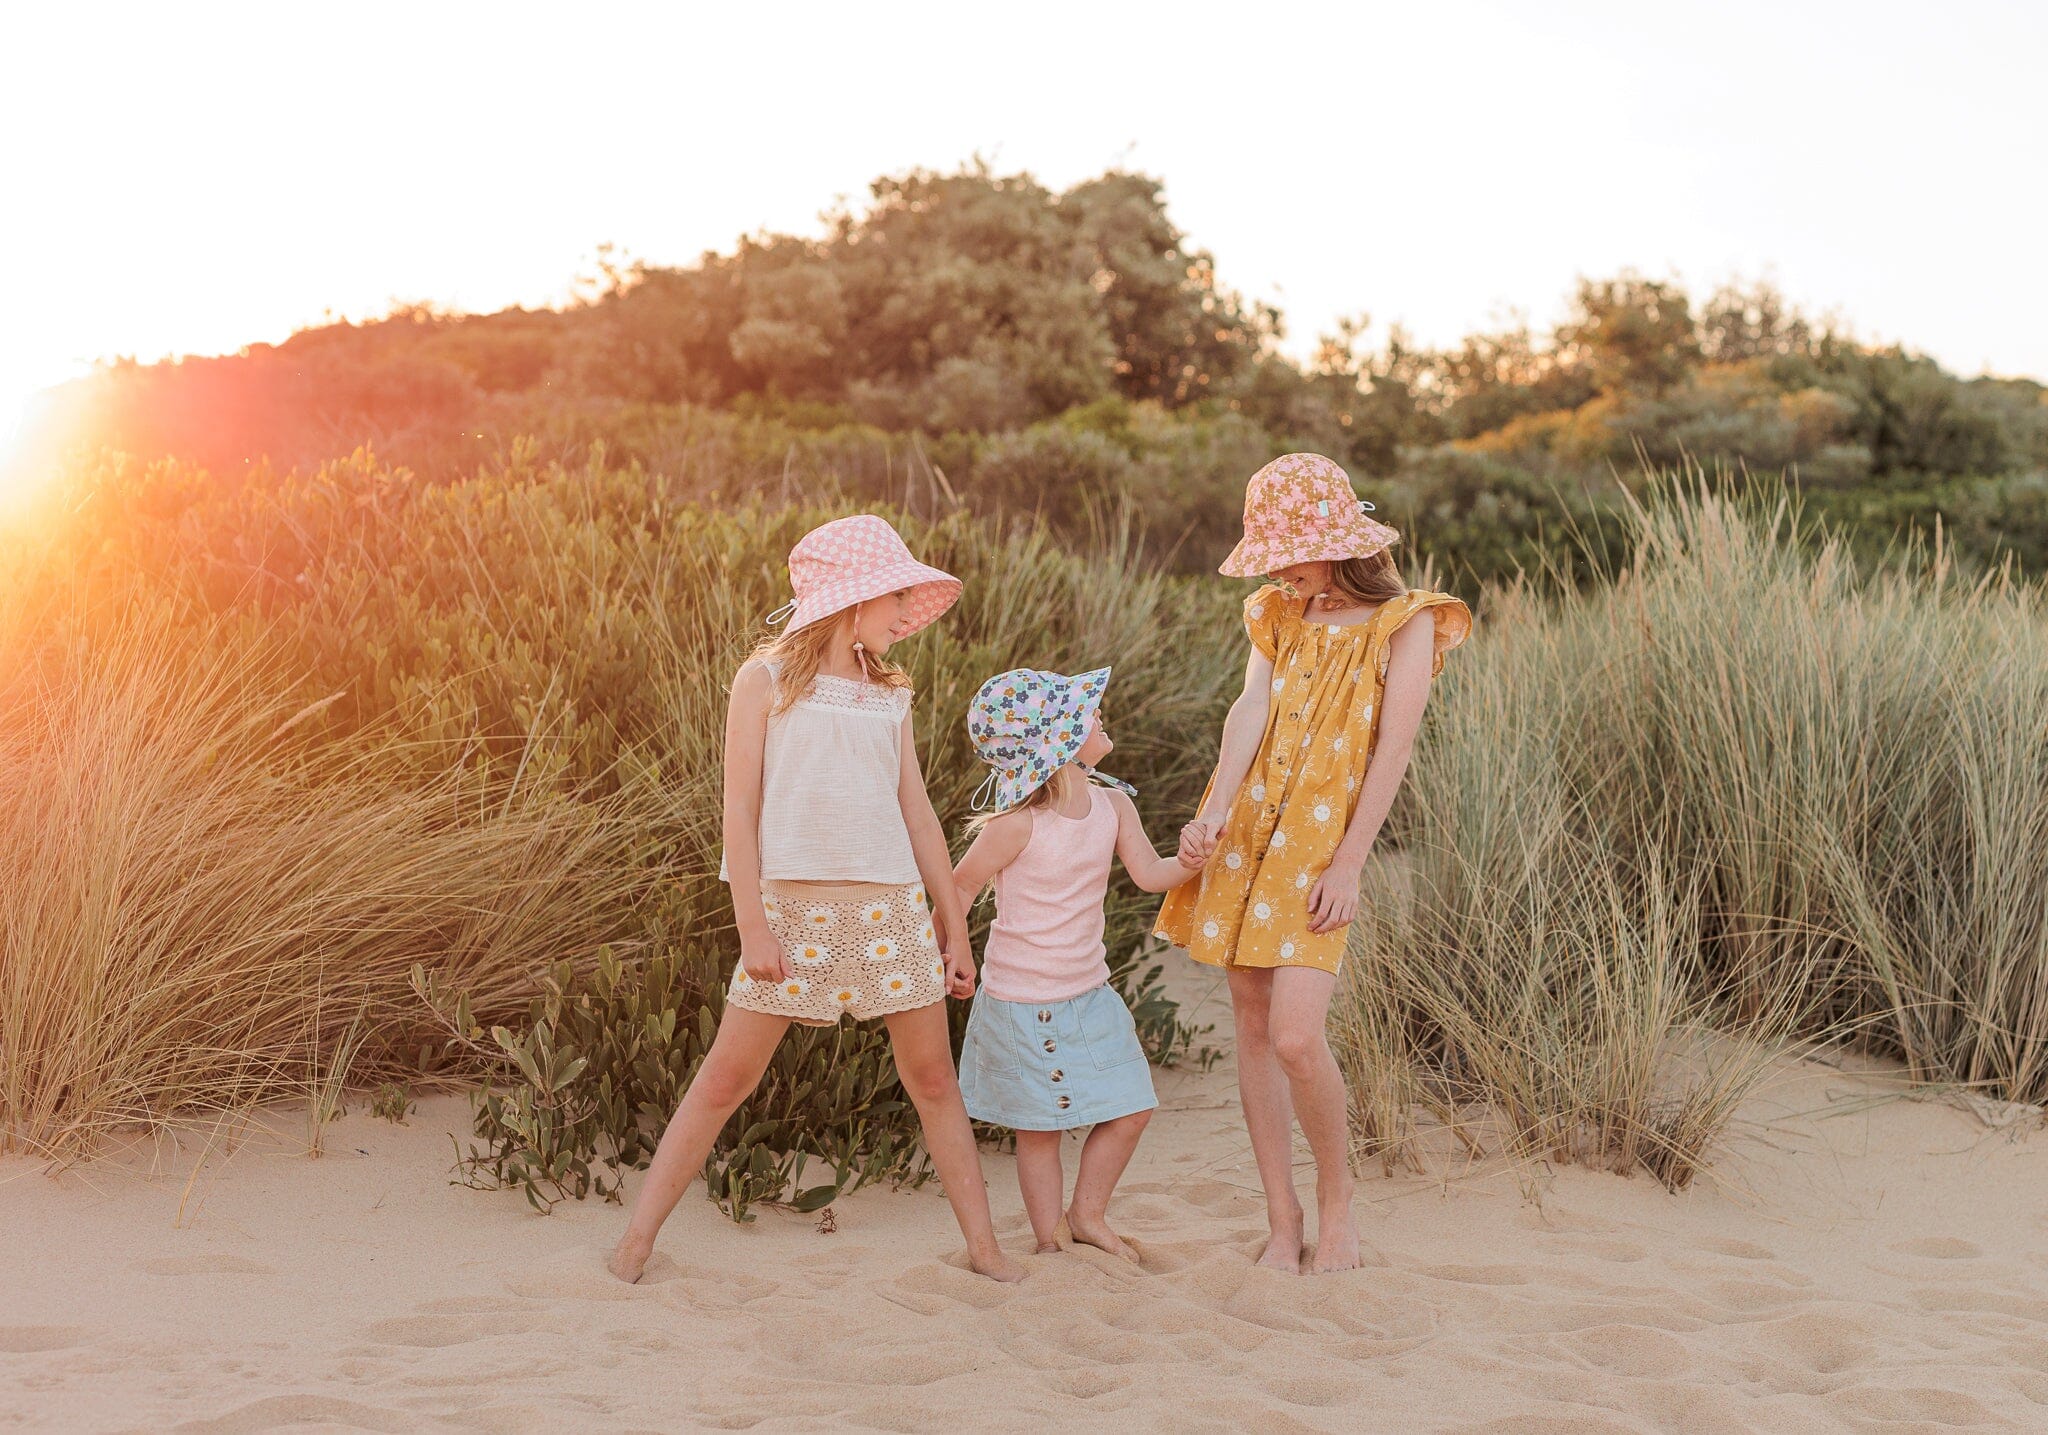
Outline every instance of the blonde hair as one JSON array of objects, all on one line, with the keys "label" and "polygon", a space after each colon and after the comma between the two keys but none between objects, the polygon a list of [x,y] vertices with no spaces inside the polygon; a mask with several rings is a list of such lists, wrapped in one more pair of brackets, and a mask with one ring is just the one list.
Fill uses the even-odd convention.
[{"label": "blonde hair", "polygon": [[[850,623],[852,608],[794,631],[784,631],[763,637],[750,657],[771,665],[775,676],[775,696],[769,715],[778,715],[793,706],[809,690],[843,624]],[[871,654],[864,659],[871,679],[889,687],[911,688],[910,677],[900,666]]]},{"label": "blonde hair", "polygon": [[1018,803],[1008,808],[975,814],[969,818],[964,831],[972,837],[998,818],[1014,813],[1063,805],[1072,794],[1087,785],[1087,778],[1074,763],[1070,762],[1055,771],[1047,781]]},{"label": "blonde hair", "polygon": [[1383,550],[1367,557],[1341,559],[1332,563],[1330,584],[1332,588],[1352,602],[1363,604],[1384,602],[1405,595],[1409,590],[1389,552]]}]

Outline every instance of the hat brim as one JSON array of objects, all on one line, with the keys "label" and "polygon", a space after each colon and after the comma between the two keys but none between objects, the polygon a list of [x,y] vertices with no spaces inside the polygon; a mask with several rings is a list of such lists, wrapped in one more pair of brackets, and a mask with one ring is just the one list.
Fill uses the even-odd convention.
[{"label": "hat brim", "polygon": [[[1088,736],[1088,720],[1095,715],[1105,697],[1112,667],[1106,667],[1069,677],[1061,700],[1058,725],[1072,729],[1070,735],[1042,749],[1047,777],[1033,781],[1024,773],[1013,779],[998,779],[994,806],[1006,810],[1021,803],[1046,782],[1053,773],[1076,759]],[[1100,677],[1100,684],[1092,696],[1083,692],[1089,680]]]},{"label": "hat brim", "polygon": [[1265,576],[1299,563],[1372,557],[1399,542],[1398,531],[1360,515],[1360,523],[1339,530],[1293,535],[1281,540],[1242,539],[1218,568],[1222,575],[1243,578]]},{"label": "hat brim", "polygon": [[903,621],[907,625],[897,641],[906,638],[934,622],[957,602],[965,586],[959,578],[907,557],[890,562],[865,573],[858,584],[834,589],[830,595],[799,601],[786,630],[794,632],[859,604],[898,591],[905,591]]}]

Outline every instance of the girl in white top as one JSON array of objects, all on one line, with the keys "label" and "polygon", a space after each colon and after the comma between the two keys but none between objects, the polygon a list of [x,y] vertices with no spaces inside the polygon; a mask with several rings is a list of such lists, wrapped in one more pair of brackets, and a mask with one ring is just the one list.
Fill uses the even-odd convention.
[{"label": "girl in white top", "polygon": [[960,581],[916,561],[884,519],[864,514],[826,524],[803,537],[790,554],[794,612],[785,631],[742,666],[733,683],[726,734],[723,878],[730,884],[741,947],[718,1032],[659,1144],[609,1268],[623,1280],[639,1280],[661,1225],[707,1160],[720,1128],[759,1081],[788,1026],[880,1017],[888,1026],[899,1080],[918,1111],[926,1146],[967,1242],[972,1268],[999,1281],[1020,1280],[1023,1270],[997,1246],[971,1125],[957,1083],[943,998],[971,996],[976,978],[963,909],[954,891],[948,845],[924,787],[912,732],[908,678],[884,658],[892,644],[934,621],[959,597]]}]

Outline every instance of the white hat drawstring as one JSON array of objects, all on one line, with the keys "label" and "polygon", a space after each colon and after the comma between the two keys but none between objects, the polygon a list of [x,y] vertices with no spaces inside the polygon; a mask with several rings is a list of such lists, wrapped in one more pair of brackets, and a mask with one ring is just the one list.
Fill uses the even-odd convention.
[{"label": "white hat drawstring", "polygon": [[1361,499],[1358,501],[1362,512],[1367,513],[1376,512],[1376,506],[1372,501]]},{"label": "white hat drawstring", "polygon": [[868,667],[866,650],[864,644],[858,637],[858,626],[861,604],[857,602],[853,607],[853,623],[856,636],[853,641],[853,649],[862,672],[864,681],[872,681],[872,676]]},{"label": "white hat drawstring", "polygon": [[794,613],[798,605],[798,601],[794,598],[769,613],[763,620],[766,625],[775,626],[787,621]]},{"label": "white hat drawstring", "polygon": [[992,802],[994,791],[1000,775],[998,770],[991,767],[983,781],[975,790],[970,798],[970,810],[978,813]]}]

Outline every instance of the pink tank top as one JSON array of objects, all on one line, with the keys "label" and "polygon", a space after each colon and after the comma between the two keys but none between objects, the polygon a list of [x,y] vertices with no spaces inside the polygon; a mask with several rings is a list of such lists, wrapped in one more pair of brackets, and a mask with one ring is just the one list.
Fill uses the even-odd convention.
[{"label": "pink tank top", "polygon": [[1104,904],[1118,828],[1117,812],[1105,789],[1089,785],[1090,809],[1083,818],[1067,818],[1046,807],[1031,811],[1032,831],[1021,854],[995,877],[997,914],[984,945],[981,987],[992,997],[1005,1001],[1050,1002],[1072,998],[1107,982]]}]

